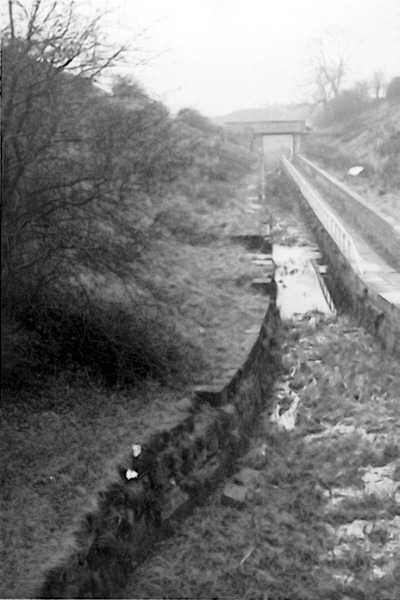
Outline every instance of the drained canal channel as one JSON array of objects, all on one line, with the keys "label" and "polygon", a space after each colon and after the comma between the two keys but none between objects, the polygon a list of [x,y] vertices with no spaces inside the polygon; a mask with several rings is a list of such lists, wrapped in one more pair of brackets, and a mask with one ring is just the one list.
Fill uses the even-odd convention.
[{"label": "drained canal channel", "polygon": [[222,472],[213,491],[189,517],[177,524],[172,534],[152,548],[152,553],[135,571],[121,596],[127,598],[257,598],[265,600],[361,600],[398,600],[400,593],[400,374],[397,358],[384,351],[374,337],[334,306],[324,282],[327,269],[313,237],[305,223],[295,196],[282,178],[273,173],[266,191],[266,200],[272,217],[273,255],[276,264],[277,302],[282,318],[278,339],[283,366],[273,386],[272,398],[249,432],[245,449],[227,480]]},{"label": "drained canal channel", "polygon": [[[400,596],[400,372],[397,358],[337,303],[335,266],[310,227],[311,219],[288,175],[268,166],[265,180],[254,171],[235,191],[226,207],[215,211],[214,233],[209,243],[185,244],[173,251],[185,254],[185,282],[192,293],[183,296],[187,305],[176,304],[181,316],[196,314],[189,336],[206,351],[207,360],[183,388],[170,389],[150,381],[120,397],[84,388],[85,402],[56,415],[51,394],[35,414],[26,416],[24,398],[4,407],[5,495],[3,526],[6,551],[2,568],[5,597],[74,598],[255,598],[265,600],[398,600]],[[165,254],[160,239],[160,259],[165,273],[182,272],[181,254]],[[22,461],[31,466],[25,482],[18,468]],[[378,330],[387,335],[390,313]],[[31,449],[39,447],[38,459]]]}]

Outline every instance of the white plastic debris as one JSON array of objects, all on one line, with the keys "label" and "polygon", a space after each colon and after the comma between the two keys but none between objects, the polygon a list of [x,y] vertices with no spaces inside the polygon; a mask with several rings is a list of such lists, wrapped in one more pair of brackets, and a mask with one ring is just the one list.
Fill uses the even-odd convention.
[{"label": "white plastic debris", "polygon": [[133,444],[132,447],[133,456],[136,458],[141,454],[142,450],[142,449],[141,445],[137,444]]},{"label": "white plastic debris", "polygon": [[358,539],[363,539],[372,532],[374,524],[370,521],[362,519],[357,519],[352,522],[344,524],[337,528],[336,534],[339,540],[345,540],[357,538]]},{"label": "white plastic debris", "polygon": [[334,547],[332,553],[333,557],[340,560],[348,558],[348,557],[351,553],[352,548],[351,548],[350,544],[346,543],[342,543]]},{"label": "white plastic debris", "polygon": [[349,585],[354,581],[355,577],[354,575],[349,572],[347,573],[342,573],[338,572],[333,574],[333,578],[340,583],[344,585]]},{"label": "white plastic debris", "polygon": [[267,444],[263,443],[258,449],[258,454],[262,456],[266,456],[267,452]]},{"label": "white plastic debris", "polygon": [[348,171],[348,174],[352,176],[357,176],[364,171],[364,167],[360,166],[353,166],[355,167],[351,167]]},{"label": "white plastic debris", "polygon": [[373,573],[374,577],[379,578],[377,579],[382,579],[387,574],[378,566],[374,566],[373,569]]},{"label": "white plastic debris", "polygon": [[287,431],[292,431],[295,426],[297,415],[298,406],[300,399],[296,394],[289,408],[284,412],[280,415],[280,406],[278,403],[271,417],[271,421],[276,423],[279,429],[284,429]]},{"label": "white plastic debris", "polygon": [[139,474],[138,472],[134,470],[128,469],[126,472],[126,479],[129,480],[130,480],[138,478]]},{"label": "white plastic debris", "polygon": [[365,487],[365,493],[368,495],[374,495],[378,498],[390,498],[395,499],[398,490],[400,486],[399,482],[393,480],[389,475],[390,471],[387,467],[373,468],[370,465],[362,477]]}]

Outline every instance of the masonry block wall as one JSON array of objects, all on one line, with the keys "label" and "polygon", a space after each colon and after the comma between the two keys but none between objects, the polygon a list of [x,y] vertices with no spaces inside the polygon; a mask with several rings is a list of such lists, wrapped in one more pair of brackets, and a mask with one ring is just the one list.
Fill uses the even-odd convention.
[{"label": "masonry block wall", "polygon": [[268,406],[273,381],[280,367],[278,343],[280,318],[275,303],[271,302],[256,341],[245,363],[224,390],[212,396],[212,404],[196,395],[181,404],[181,418],[147,439],[137,440],[116,469],[115,480],[96,496],[97,507],[83,516],[75,532],[72,550],[46,573],[45,580],[36,597],[44,598],[117,598],[137,566],[144,558],[155,542],[173,530],[177,521],[191,511],[223,477],[231,473],[236,459],[246,446],[246,441],[260,411]]}]

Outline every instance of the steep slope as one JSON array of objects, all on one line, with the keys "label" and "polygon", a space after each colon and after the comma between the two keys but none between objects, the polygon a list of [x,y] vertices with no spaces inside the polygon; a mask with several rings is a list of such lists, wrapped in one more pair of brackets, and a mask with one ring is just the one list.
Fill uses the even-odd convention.
[{"label": "steep slope", "polygon": [[[304,153],[313,160],[334,174],[362,194],[364,198],[385,213],[392,216],[400,222],[400,106],[383,102],[362,112],[358,115],[350,117],[344,121],[329,128],[313,132],[306,140]],[[348,172],[351,167],[356,165],[361,166],[365,169],[357,176],[351,176]]]}]

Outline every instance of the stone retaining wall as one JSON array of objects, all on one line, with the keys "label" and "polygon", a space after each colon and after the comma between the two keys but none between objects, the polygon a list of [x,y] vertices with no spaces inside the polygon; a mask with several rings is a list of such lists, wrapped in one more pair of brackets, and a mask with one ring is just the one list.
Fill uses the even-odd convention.
[{"label": "stone retaining wall", "polygon": [[280,368],[280,354],[278,346],[279,313],[273,300],[269,307],[256,341],[245,362],[225,388],[207,398],[200,393],[181,403],[182,417],[148,439],[136,440],[126,457],[117,467],[114,481],[103,491],[97,495],[96,508],[83,516],[75,532],[72,547],[69,553],[47,572],[44,583],[37,596],[41,598],[114,598],[120,595],[136,566],[144,559],[155,542],[174,530],[175,523],[200,503],[215,485],[232,472],[236,458],[245,449],[248,437],[255,425],[257,415],[268,406],[273,382]]},{"label": "stone retaining wall", "polygon": [[389,302],[380,294],[375,285],[371,285],[370,281],[366,282],[367,277],[358,275],[354,268],[347,260],[329,234],[321,224],[305,198],[293,182],[294,194],[298,199],[307,215],[309,224],[313,229],[324,255],[324,259],[329,266],[328,275],[325,280],[336,307],[344,307],[352,313],[356,318],[368,331],[379,339],[383,347],[388,351],[395,354],[400,354],[400,312],[397,305]]},{"label": "stone retaining wall", "polygon": [[400,355],[400,314],[397,306],[387,301],[361,278],[352,268],[335,246],[333,242],[323,228],[317,227],[318,238],[329,265],[328,288],[336,306],[345,307],[355,316],[359,323],[380,341],[384,349],[391,353]]}]

